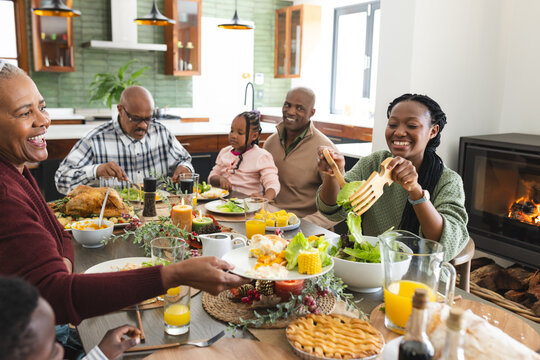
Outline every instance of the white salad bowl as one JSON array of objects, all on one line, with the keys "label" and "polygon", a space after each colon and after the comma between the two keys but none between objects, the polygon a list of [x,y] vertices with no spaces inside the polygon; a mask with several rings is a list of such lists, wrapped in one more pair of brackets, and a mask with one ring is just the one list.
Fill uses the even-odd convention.
[{"label": "white salad bowl", "polygon": [[87,220],[82,220],[72,224],[71,230],[74,238],[78,242],[85,248],[98,248],[103,246],[102,241],[112,235],[114,228],[114,223],[108,220],[102,220],[102,225],[106,225],[106,228],[102,229],[91,229],[92,224],[96,224],[93,226],[97,226],[98,219],[89,219]]},{"label": "white salad bowl", "polygon": [[[334,272],[337,277],[340,277],[350,290],[363,293],[370,293],[379,291],[383,285],[383,267],[382,263],[368,263],[356,262],[335,257],[333,257],[334,261]],[[404,274],[407,270],[408,266],[408,261],[407,261],[394,264],[398,268],[394,269]],[[380,240],[376,237],[368,236],[363,236],[366,241],[373,245],[377,244]]]}]

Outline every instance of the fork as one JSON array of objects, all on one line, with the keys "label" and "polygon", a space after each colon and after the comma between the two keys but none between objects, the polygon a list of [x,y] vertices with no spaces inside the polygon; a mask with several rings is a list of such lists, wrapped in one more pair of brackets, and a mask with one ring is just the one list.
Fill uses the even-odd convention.
[{"label": "fork", "polygon": [[392,161],[391,157],[384,160],[381,164],[381,169],[380,173],[374,171],[363,185],[354,193],[349,198],[354,212],[358,215],[360,215],[367,211],[383,194],[383,189],[385,184],[390,185],[393,183],[392,175],[392,171],[387,169],[388,164]]},{"label": "fork", "polygon": [[126,350],[125,352],[133,352],[150,351],[163,349],[177,347],[185,345],[190,345],[198,347],[207,347],[213,344],[225,335],[225,331],[223,329],[222,331],[210,339],[198,341],[189,341],[181,343],[174,343],[157,345],[145,346],[134,347]]}]

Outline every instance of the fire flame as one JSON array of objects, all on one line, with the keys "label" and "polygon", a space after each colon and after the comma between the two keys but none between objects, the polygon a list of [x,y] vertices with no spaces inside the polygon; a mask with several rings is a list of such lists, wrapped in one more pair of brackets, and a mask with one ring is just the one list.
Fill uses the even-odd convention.
[{"label": "fire flame", "polygon": [[527,198],[523,196],[510,205],[510,209],[509,207],[508,217],[519,221],[524,223],[528,223],[534,225],[540,226],[540,204],[536,204],[531,198]]}]

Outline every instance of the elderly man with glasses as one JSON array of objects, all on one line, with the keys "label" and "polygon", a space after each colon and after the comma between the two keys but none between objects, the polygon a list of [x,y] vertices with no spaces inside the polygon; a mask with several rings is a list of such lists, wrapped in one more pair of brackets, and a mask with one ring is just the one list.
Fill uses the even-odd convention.
[{"label": "elderly man with glasses", "polygon": [[154,99],[148,90],[139,86],[132,86],[125,89],[117,106],[119,114],[118,118],[99,126],[78,141],[65,159],[61,163],[55,175],[56,187],[60,193],[66,194],[75,187],[82,184],[100,186],[99,178],[116,178],[122,185],[122,181],[141,182],[144,177],[154,173],[171,175],[174,182],[178,178],[179,174],[193,172],[191,157],[171,132],[163,125],[155,121],[154,115]]}]

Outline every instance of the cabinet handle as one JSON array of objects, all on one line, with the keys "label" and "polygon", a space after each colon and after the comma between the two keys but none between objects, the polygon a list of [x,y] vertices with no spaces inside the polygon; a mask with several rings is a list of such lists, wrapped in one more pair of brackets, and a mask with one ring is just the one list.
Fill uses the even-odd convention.
[{"label": "cabinet handle", "polygon": [[192,159],[198,159],[207,158],[211,158],[211,155],[209,154],[203,154],[199,155],[192,155]]},{"label": "cabinet handle", "polygon": [[182,143],[180,144],[184,147],[190,146],[190,143]]},{"label": "cabinet handle", "polygon": [[329,139],[334,142],[342,142],[343,140],[339,138],[328,136]]}]

